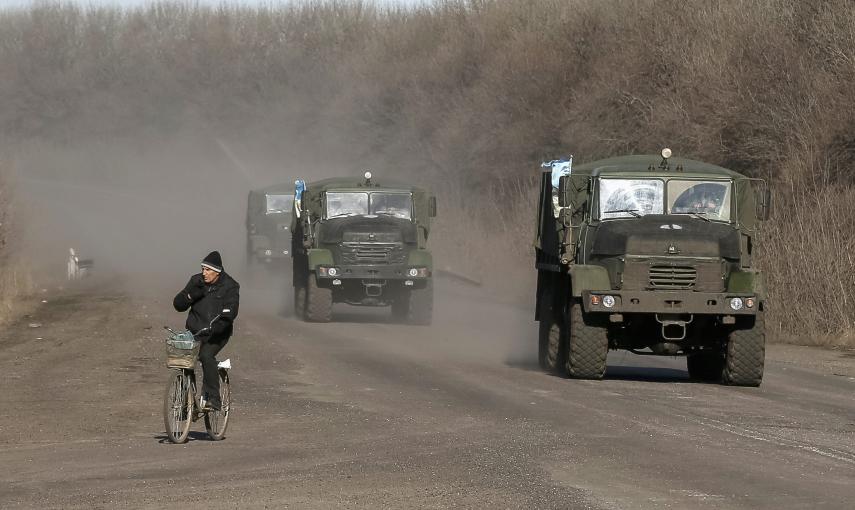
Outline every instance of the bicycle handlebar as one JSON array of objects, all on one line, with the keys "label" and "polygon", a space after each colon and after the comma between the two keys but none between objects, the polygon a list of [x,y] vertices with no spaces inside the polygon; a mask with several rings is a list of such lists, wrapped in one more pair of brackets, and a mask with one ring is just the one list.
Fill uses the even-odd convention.
[{"label": "bicycle handlebar", "polygon": [[[215,321],[221,317],[219,313],[211,320],[208,327],[203,328],[198,331],[194,333],[191,331],[195,337],[206,331],[211,331],[212,326]],[[166,330],[175,335],[179,333],[174,330],[168,326],[163,326],[165,330]]]}]

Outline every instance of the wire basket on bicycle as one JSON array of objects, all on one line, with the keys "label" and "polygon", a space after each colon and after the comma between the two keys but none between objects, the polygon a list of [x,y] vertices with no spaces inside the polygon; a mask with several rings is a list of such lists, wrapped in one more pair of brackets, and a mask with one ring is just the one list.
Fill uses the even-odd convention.
[{"label": "wire basket on bicycle", "polygon": [[194,338],[193,333],[189,331],[172,332],[166,341],[167,361],[168,368],[194,369],[198,358],[201,342]]}]

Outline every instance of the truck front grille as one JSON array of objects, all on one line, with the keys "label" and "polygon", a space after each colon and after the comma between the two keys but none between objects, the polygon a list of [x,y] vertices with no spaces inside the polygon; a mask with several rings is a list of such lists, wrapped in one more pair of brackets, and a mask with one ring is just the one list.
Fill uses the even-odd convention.
[{"label": "truck front grille", "polygon": [[671,266],[655,265],[650,267],[648,275],[650,286],[655,289],[691,289],[695,286],[697,279],[697,272],[695,268],[690,266]]},{"label": "truck front grille", "polygon": [[342,263],[347,264],[402,264],[404,261],[404,253],[401,244],[395,243],[343,243],[342,252]]}]

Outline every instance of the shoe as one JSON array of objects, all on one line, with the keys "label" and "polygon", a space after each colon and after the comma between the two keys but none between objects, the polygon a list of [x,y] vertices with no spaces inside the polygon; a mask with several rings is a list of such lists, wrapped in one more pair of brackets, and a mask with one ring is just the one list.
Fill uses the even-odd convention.
[{"label": "shoe", "polygon": [[219,412],[221,409],[221,403],[217,401],[206,401],[203,406],[202,409],[204,411],[210,411]]}]

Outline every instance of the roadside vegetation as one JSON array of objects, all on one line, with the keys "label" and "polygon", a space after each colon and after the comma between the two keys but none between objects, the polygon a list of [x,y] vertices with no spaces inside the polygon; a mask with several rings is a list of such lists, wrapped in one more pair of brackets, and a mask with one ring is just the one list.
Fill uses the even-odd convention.
[{"label": "roadside vegetation", "polygon": [[[773,219],[764,226],[762,262],[769,276],[771,310],[768,322],[781,340],[855,346],[855,263],[851,254],[855,237],[855,176],[855,12],[848,1],[740,0],[713,3],[700,0],[441,0],[413,9],[378,8],[367,2],[320,1],[270,7],[205,7],[165,2],[133,10],[45,3],[0,13],[0,136],[6,148],[21,140],[56,145],[144,136],[151,141],[181,130],[203,128],[219,136],[250,137],[256,149],[287,146],[305,163],[349,168],[391,168],[438,190],[442,207],[437,246],[446,257],[513,261],[520,272],[531,263],[532,190],[541,160],[574,153],[578,162],[624,153],[654,153],[669,145],[677,155],[714,162],[771,182],[775,193]],[[475,225],[480,233],[474,237],[461,227]]]},{"label": "roadside vegetation", "polygon": [[20,244],[20,226],[15,213],[14,186],[10,182],[9,177],[10,171],[8,162],[0,160],[0,326],[4,325],[8,319],[14,316],[21,310],[29,303],[19,303],[19,297],[31,295],[33,289],[32,274],[27,263]]}]

